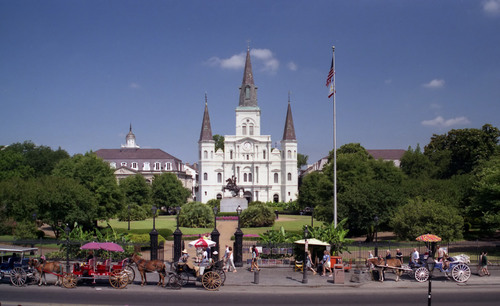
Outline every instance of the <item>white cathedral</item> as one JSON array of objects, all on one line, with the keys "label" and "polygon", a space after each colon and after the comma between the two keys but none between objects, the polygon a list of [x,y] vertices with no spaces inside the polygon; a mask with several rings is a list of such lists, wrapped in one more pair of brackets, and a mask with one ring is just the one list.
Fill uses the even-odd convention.
[{"label": "white cathedral", "polygon": [[257,103],[257,88],[254,83],[250,57],[250,50],[247,50],[243,80],[240,89],[239,105],[236,109],[236,130],[235,135],[225,135],[224,150],[219,149],[215,152],[215,141],[213,140],[207,102],[205,100],[205,108],[199,142],[199,161],[198,165],[199,181],[197,200],[204,203],[212,199],[220,199],[229,195],[222,190],[229,178],[235,177],[237,185],[245,190],[240,195],[245,197],[248,202],[254,201],[269,202],[286,202],[296,200],[298,195],[297,143],[290,104],[289,100],[281,143],[281,150],[272,147],[271,135],[261,135],[260,123],[261,111]]}]

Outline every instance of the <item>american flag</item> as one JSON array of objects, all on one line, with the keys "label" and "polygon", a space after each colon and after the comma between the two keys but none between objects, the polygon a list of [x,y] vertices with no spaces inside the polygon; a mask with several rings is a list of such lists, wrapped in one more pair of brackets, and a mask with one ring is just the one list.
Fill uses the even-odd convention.
[{"label": "american flag", "polygon": [[331,83],[334,75],[335,74],[334,69],[334,64],[333,59],[332,57],[331,67],[327,77],[326,84],[327,88]]}]

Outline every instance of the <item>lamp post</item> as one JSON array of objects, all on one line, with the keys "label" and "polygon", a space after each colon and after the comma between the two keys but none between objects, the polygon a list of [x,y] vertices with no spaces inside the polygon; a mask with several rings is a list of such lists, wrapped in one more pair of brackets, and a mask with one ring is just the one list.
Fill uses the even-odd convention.
[{"label": "lamp post", "polygon": [[311,212],[311,228],[315,227],[313,226],[313,222],[314,208],[312,207],[310,208]]},{"label": "lamp post", "polygon": [[379,219],[377,215],[374,217],[375,225],[375,257],[378,257],[378,225]]},{"label": "lamp post", "polygon": [[428,257],[426,262],[427,268],[429,271],[428,290],[428,306],[431,306],[431,294],[432,280],[432,276],[435,265],[435,261],[434,261],[433,257]]},{"label": "lamp post", "polygon": [[304,231],[304,243],[305,241],[304,248],[305,246],[303,265],[303,277],[302,282],[303,284],[307,284],[308,283],[307,270],[307,265],[306,265],[308,257],[307,251],[308,249],[308,244],[307,240],[308,232],[308,228],[306,224]]},{"label": "lamp post", "polygon": [[[35,226],[36,230],[38,228],[37,225],[37,221],[36,223],[37,218],[37,214],[34,212],[32,215],[32,216]],[[34,255],[34,251],[32,251],[34,250],[30,251],[30,255]],[[33,244],[32,242],[31,247],[34,248],[34,243]]]},{"label": "lamp post", "polygon": [[158,233],[155,227],[155,219],[157,211],[157,207],[154,205],[152,206],[153,220],[153,228],[151,232],[150,233],[150,245],[151,249],[150,258],[151,260],[155,260],[158,259]]},{"label": "lamp post", "polygon": [[177,262],[181,256],[182,246],[181,247],[182,239],[182,233],[180,229],[179,228],[179,216],[181,211],[181,207],[177,206],[175,209],[176,213],[177,227],[173,234],[174,238],[174,262]]},{"label": "lamp post", "polygon": [[241,231],[240,224],[240,217],[242,210],[241,206],[239,204],[236,210],[238,217],[238,226],[236,231],[234,235],[235,237],[234,248],[235,266],[237,267],[241,267],[243,266],[242,257],[242,242],[243,232]]},{"label": "lamp post", "polygon": [[69,264],[69,239],[70,229],[67,223],[66,226],[64,230],[66,234],[66,267],[66,271],[68,274],[70,269]]},{"label": "lamp post", "polygon": [[[213,261],[218,261],[220,252],[219,241],[220,234],[216,226],[216,220],[218,209],[217,205],[213,207],[214,217],[214,228],[211,234],[211,238],[216,244],[215,246],[211,248],[212,254],[212,258],[215,260]],[[213,255],[215,251],[217,251],[217,255]]]},{"label": "lamp post", "polygon": [[128,204],[128,231],[130,231],[130,210],[131,212],[130,204]]}]

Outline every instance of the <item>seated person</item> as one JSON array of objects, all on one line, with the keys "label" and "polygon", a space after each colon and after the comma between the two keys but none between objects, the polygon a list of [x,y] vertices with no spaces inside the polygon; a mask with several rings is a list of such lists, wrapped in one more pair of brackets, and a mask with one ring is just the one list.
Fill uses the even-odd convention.
[{"label": "seated person", "polygon": [[18,257],[16,253],[13,253],[11,257],[9,258],[8,262],[9,268],[13,268],[14,267],[14,263],[19,262],[20,258]]},{"label": "seated person", "polygon": [[184,249],[180,258],[179,259],[178,264],[187,266],[187,268],[193,271],[195,271],[197,276],[198,276],[199,271],[199,267],[195,266],[189,259],[189,255],[186,249]]}]

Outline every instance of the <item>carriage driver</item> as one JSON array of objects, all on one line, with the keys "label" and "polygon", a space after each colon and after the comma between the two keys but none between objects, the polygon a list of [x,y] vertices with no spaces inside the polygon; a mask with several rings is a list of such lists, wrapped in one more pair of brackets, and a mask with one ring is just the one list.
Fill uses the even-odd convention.
[{"label": "carriage driver", "polygon": [[417,264],[419,261],[419,255],[420,257],[419,253],[416,248],[414,248],[412,253],[411,255],[411,259],[412,263]]},{"label": "carriage driver", "polygon": [[198,276],[199,267],[195,266],[192,262],[189,261],[189,255],[186,249],[184,249],[180,258],[179,259],[178,264],[181,265],[186,265],[190,270],[195,271],[197,276]]}]

